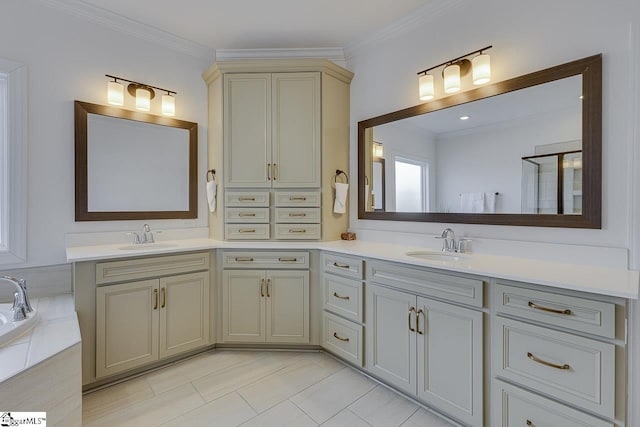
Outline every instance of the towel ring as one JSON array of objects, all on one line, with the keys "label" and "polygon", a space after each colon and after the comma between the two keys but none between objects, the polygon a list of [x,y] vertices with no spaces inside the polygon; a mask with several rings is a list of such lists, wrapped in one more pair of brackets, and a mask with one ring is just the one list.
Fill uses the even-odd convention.
[{"label": "towel ring", "polygon": [[339,181],[337,181],[337,180],[340,175],[344,175],[346,182],[347,185],[349,183],[348,176],[344,171],[338,169],[337,168],[336,173],[333,177],[333,180],[334,184]]},{"label": "towel ring", "polygon": [[[215,180],[216,170],[214,169],[207,171],[207,178],[206,176],[207,182],[213,181]],[[211,176],[211,180],[210,178]]]}]

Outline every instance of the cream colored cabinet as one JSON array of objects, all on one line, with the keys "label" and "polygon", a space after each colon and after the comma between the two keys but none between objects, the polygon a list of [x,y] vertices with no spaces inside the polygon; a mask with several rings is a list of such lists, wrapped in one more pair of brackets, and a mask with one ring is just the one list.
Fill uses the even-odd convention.
[{"label": "cream colored cabinet", "polygon": [[252,73],[226,74],[224,80],[225,115],[224,120],[225,186],[229,188],[254,188],[258,187],[291,188],[320,187],[320,72],[305,73]]},{"label": "cream colored cabinet", "polygon": [[304,270],[226,270],[223,273],[223,287],[222,318],[223,338],[224,342],[309,343],[309,272]]},{"label": "cream colored cabinet", "polygon": [[482,362],[483,358],[482,341],[482,312],[375,285],[367,285],[366,295],[367,370],[405,392],[415,395],[422,401],[445,412],[468,425],[481,426],[483,417],[482,384]]},{"label": "cream colored cabinet", "polygon": [[98,287],[96,291],[96,378],[105,377],[209,344],[209,279],[207,271],[170,277]]}]

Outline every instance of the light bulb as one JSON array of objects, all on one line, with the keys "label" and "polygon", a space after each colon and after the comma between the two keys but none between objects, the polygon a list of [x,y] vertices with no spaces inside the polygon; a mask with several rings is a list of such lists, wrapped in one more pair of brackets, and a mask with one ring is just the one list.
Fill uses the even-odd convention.
[{"label": "light bulb", "polygon": [[491,80],[491,73],[490,56],[487,54],[482,54],[481,54],[472,59],[473,79],[474,85],[479,85],[487,83]]},{"label": "light bulb", "polygon": [[108,94],[107,92],[108,103],[112,105],[121,106],[124,104],[124,92],[123,85],[115,81],[109,81],[108,84]]},{"label": "light bulb", "polygon": [[150,111],[150,93],[148,89],[142,88],[136,88],[136,109],[143,111]]},{"label": "light bulb", "polygon": [[430,74],[426,74],[419,77],[419,96],[420,100],[426,101],[434,98],[434,76]]},{"label": "light bulb", "polygon": [[455,64],[446,67],[443,72],[444,82],[444,87],[445,93],[452,93],[456,92],[460,90],[460,66]]},{"label": "light bulb", "polygon": [[175,116],[175,98],[169,94],[164,94],[166,95],[162,95],[162,114],[168,116]]}]

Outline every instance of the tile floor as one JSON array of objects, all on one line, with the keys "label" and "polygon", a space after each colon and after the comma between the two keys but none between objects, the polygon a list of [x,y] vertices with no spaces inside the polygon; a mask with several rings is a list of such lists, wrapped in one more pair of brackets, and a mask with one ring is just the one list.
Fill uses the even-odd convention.
[{"label": "tile floor", "polygon": [[451,424],[323,353],[286,352],[211,351],[117,385],[87,394],[83,398],[83,426],[281,426],[303,427],[308,426],[358,426],[451,427]]}]

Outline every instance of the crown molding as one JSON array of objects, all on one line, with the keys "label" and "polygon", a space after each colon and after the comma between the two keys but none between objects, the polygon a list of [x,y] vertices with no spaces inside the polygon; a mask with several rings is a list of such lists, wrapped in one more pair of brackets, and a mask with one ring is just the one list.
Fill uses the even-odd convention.
[{"label": "crown molding", "polygon": [[345,62],[344,48],[339,47],[333,48],[277,48],[255,49],[216,49],[216,61],[227,61],[253,59],[278,59],[301,58],[327,59],[334,62]]},{"label": "crown molding", "polygon": [[344,51],[346,59],[353,58],[371,46],[412,30],[427,23],[435,20],[455,9],[461,6],[467,0],[434,0],[415,11],[374,32],[367,35],[350,43],[344,47]]},{"label": "crown molding", "polygon": [[154,27],[131,19],[96,6],[77,0],[38,0],[43,4],[63,11],[74,16],[99,24],[116,31],[151,42],[172,50],[190,55],[197,58],[208,59],[215,57],[215,50],[190,40],[182,38]]}]

